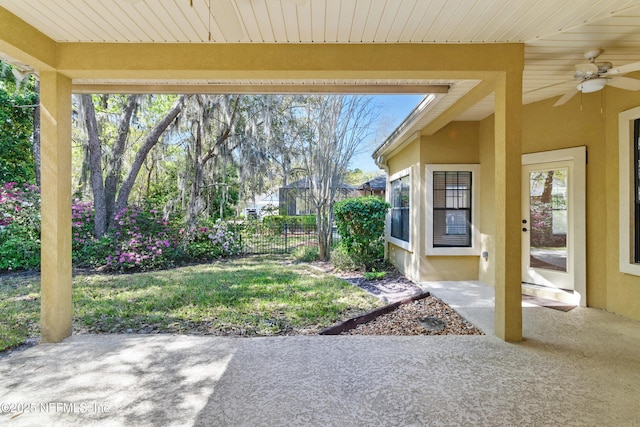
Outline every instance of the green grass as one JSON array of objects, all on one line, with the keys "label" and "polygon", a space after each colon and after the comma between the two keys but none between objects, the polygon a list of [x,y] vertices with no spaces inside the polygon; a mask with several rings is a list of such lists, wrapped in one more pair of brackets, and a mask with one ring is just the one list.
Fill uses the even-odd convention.
[{"label": "green grass", "polygon": [[[162,271],[132,274],[110,275],[98,274],[77,276],[73,279],[74,332],[107,333],[178,333],[255,336],[313,333],[322,328],[381,305],[379,300],[337,278],[314,271],[302,264],[283,265],[282,260],[271,260],[267,257],[251,257]],[[0,280],[0,350],[19,345],[28,337],[35,337],[39,335],[40,291],[38,277],[14,277],[8,276]]]}]

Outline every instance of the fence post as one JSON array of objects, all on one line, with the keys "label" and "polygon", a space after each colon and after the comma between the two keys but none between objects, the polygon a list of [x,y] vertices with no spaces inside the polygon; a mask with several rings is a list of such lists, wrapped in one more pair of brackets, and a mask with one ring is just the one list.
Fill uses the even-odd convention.
[{"label": "fence post", "polygon": [[284,235],[284,251],[285,253],[289,253],[288,240],[288,226],[289,226],[288,222],[285,222],[284,225],[283,229]]}]

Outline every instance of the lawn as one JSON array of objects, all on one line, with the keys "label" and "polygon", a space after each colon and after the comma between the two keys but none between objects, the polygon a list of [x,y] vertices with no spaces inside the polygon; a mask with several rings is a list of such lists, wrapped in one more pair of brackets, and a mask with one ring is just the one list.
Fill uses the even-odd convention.
[{"label": "lawn", "polygon": [[[382,305],[379,300],[363,291],[335,277],[318,272],[303,264],[291,264],[280,258],[257,256],[153,272],[115,275],[97,274],[77,275],[73,281],[74,333],[176,333],[255,336],[298,334],[312,334],[327,326]],[[0,278],[0,351],[21,344],[27,338],[39,335],[40,294],[39,277],[31,275],[8,275]]]}]

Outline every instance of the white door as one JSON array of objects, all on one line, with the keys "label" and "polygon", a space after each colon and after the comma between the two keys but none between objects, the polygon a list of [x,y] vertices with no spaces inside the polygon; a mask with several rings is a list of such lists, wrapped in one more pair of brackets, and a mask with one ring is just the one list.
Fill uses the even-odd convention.
[{"label": "white door", "polygon": [[585,170],[586,152],[584,147],[523,155],[522,182],[522,281],[527,283],[579,292],[582,301],[586,290],[585,275],[586,240],[585,235]]}]

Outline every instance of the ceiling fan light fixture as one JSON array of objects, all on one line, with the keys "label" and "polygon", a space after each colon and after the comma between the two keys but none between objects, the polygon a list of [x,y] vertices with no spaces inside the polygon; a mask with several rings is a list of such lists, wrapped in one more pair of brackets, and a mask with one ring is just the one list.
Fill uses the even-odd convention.
[{"label": "ceiling fan light fixture", "polygon": [[578,91],[585,93],[590,93],[595,92],[601,90],[606,86],[607,82],[607,78],[596,78],[592,79],[589,79],[582,82],[577,86]]}]

